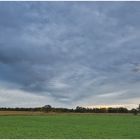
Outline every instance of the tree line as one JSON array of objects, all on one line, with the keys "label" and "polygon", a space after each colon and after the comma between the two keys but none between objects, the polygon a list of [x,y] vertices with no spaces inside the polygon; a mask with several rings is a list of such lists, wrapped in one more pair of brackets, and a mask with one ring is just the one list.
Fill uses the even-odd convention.
[{"label": "tree line", "polygon": [[0,111],[34,111],[49,112],[65,113],[73,113],[71,112],[76,113],[133,113],[134,115],[138,115],[136,114],[140,113],[140,105],[136,108],[130,109],[130,110],[126,108],[122,107],[118,107],[114,108],[115,107],[101,108],[87,108],[78,106],[74,109],[62,108],[57,108],[53,107],[50,105],[46,105],[42,107],[26,108],[18,108],[20,107],[15,108],[7,107],[9,108],[3,107],[2,108],[1,106]]}]

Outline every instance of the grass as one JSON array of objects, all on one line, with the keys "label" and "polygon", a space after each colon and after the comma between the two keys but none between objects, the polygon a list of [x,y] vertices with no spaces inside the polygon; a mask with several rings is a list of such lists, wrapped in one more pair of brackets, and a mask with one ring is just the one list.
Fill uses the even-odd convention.
[{"label": "grass", "polygon": [[55,115],[50,115],[40,116],[42,115],[34,116],[4,116],[0,116],[0,138],[8,139],[11,138],[15,138],[19,139],[20,138],[24,139],[29,138],[39,138],[37,139],[44,138],[48,139],[51,138],[53,139],[58,138],[63,139],[63,138],[67,139],[67,138],[71,139],[75,138],[79,139],[80,138],[90,138],[92,139],[97,138],[95,139],[102,138],[114,138],[112,139],[119,138],[117,139],[125,138],[129,139],[140,138],[140,116],[124,115],[108,115],[76,114],[53,114]]}]

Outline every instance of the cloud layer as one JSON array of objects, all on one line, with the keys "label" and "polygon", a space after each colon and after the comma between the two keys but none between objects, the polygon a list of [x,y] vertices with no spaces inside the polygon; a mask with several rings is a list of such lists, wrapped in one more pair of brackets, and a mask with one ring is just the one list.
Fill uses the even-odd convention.
[{"label": "cloud layer", "polygon": [[140,82],[140,49],[139,45],[140,35],[140,21],[138,17],[140,16],[140,2],[0,2],[0,106],[40,106],[46,104],[50,104],[56,106],[61,106],[72,107],[78,105],[86,106],[104,104],[138,104],[140,97],[139,88]]}]

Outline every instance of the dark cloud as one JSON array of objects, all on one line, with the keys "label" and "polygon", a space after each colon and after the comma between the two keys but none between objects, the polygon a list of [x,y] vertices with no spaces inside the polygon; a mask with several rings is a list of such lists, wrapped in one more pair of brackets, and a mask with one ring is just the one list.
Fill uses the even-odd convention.
[{"label": "dark cloud", "polygon": [[[1,89],[0,93],[1,97],[2,105],[10,103],[13,105],[18,105],[17,100],[13,91],[20,95],[19,99],[25,95],[25,98],[29,97],[31,101],[31,97],[36,100],[38,96],[40,100],[43,104],[46,100],[49,104],[57,105],[74,106],[78,104],[84,105],[93,104],[98,104],[101,102],[110,104],[114,103],[126,102],[131,105],[140,98],[139,89],[140,76],[139,73],[139,61],[140,57],[139,40],[140,31],[139,26],[139,12],[140,2],[0,2],[0,77]],[[34,105],[42,105],[37,102],[34,104],[33,99],[29,106]],[[12,98],[11,101],[7,99],[7,95]],[[19,103],[20,107],[25,103]],[[8,94],[4,96],[4,91]],[[26,104],[28,107],[28,103],[28,99]]]}]

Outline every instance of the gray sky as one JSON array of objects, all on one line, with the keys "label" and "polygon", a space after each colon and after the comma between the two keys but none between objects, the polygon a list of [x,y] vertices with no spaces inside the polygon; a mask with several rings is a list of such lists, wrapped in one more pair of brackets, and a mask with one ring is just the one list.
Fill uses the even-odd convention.
[{"label": "gray sky", "polygon": [[121,104],[130,106],[140,103],[140,52],[140,2],[0,2],[0,106],[25,107],[41,106],[48,104],[58,107],[74,107],[78,105],[84,106],[105,105],[119,105]]}]

